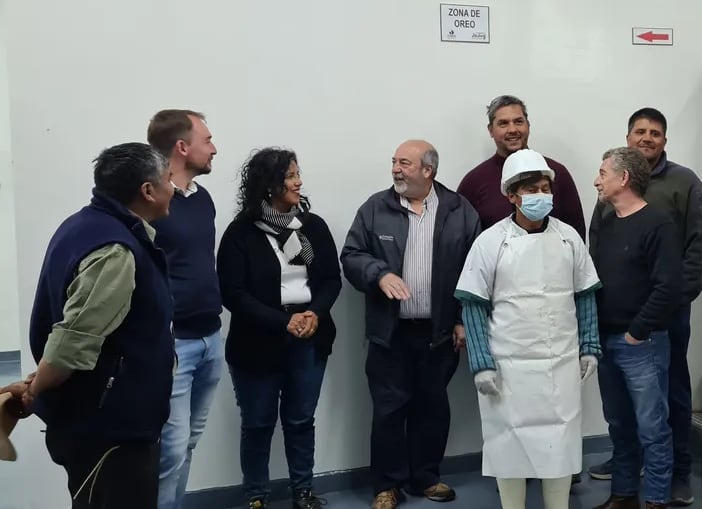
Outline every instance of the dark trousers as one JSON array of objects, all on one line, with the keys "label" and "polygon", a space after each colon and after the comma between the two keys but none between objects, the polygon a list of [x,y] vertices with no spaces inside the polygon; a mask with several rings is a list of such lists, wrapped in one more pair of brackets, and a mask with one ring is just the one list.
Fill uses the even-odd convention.
[{"label": "dark trousers", "polygon": [[691,473],[690,432],[692,412],[691,385],[687,357],[688,346],[690,338],[690,319],[691,305],[687,304],[679,309],[674,315],[668,330],[670,341],[669,394],[669,424],[672,430],[674,463],[673,464],[673,480],[688,482]]},{"label": "dark trousers", "polygon": [[87,439],[48,429],[46,433],[46,444],[52,460],[63,467],[68,475],[68,487],[71,495],[73,509],[157,509],[160,449],[158,443],[136,443],[126,444],[104,439]]},{"label": "dark trousers", "polygon": [[326,358],[318,358],[312,343],[289,335],[285,347],[285,365],[282,371],[270,373],[259,373],[230,368],[238,405],[241,413],[240,458],[245,496],[249,499],[264,498],[270,493],[269,482],[269,461],[272,438],[278,418],[279,409],[290,480],[290,486],[293,492],[312,488],[315,442],[314,416],[318,401],[326,365]]},{"label": "dark trousers", "polygon": [[457,367],[458,355],[454,352],[452,342],[448,341],[430,350],[432,329],[430,320],[401,320],[388,348],[370,343],[366,363],[366,372],[373,405],[373,417],[371,439],[371,468],[375,494],[393,488],[398,488],[407,483],[416,490],[423,490],[440,481],[439,466],[444,456],[450,423],[450,409],[447,387]]}]

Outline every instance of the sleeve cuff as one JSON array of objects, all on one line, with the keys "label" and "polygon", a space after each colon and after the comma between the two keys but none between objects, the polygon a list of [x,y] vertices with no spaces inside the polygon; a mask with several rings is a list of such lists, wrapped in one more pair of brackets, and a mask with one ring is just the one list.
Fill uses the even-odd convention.
[{"label": "sleeve cuff", "polygon": [[472,373],[474,376],[481,372],[486,371],[497,371],[495,366],[492,367],[488,367],[482,368],[472,371]]},{"label": "sleeve cuff", "polygon": [[580,356],[592,355],[598,358],[598,359],[602,357],[602,351],[601,347],[599,343],[586,343],[581,345],[580,352]]},{"label": "sleeve cuff", "polygon": [[493,359],[491,358],[487,360],[479,366],[471,366],[471,371],[473,375],[475,375],[483,371],[497,371],[496,365]]},{"label": "sleeve cuff", "polygon": [[650,336],[652,331],[645,327],[635,321],[631,323],[628,331],[631,336],[640,341],[648,340]]},{"label": "sleeve cuff", "polygon": [[388,269],[381,269],[375,279],[375,286],[378,287],[381,279],[386,275],[392,272]]},{"label": "sleeve cuff", "polygon": [[458,289],[454,291],[454,297],[462,302],[467,301],[472,301],[483,304],[489,304],[491,301],[482,297],[467,291],[463,290],[458,290]]},{"label": "sleeve cuff", "polygon": [[57,367],[72,370],[90,371],[95,368],[105,337],[66,329],[54,328],[48,337],[42,357],[49,363]]},{"label": "sleeve cuff", "polygon": [[602,288],[602,285],[600,281],[597,281],[596,283],[591,286],[580,291],[575,293],[576,296],[580,296],[589,293],[594,292]]}]

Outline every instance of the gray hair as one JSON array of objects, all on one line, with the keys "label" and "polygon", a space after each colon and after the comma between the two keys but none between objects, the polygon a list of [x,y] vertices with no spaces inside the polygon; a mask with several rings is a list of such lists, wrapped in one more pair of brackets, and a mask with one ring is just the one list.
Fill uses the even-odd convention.
[{"label": "gray hair", "polygon": [[523,112],[525,119],[528,123],[528,115],[525,103],[520,99],[515,96],[509,95],[502,95],[493,99],[487,107],[487,113],[489,121],[489,125],[492,125],[496,115],[497,110],[506,106],[516,105],[520,106]]},{"label": "gray hair", "polygon": [[649,184],[651,171],[649,163],[643,155],[638,150],[626,147],[618,147],[606,151],[602,156],[602,160],[611,159],[613,171],[618,174],[622,174],[626,170],[629,175],[629,188],[639,196],[643,196]]},{"label": "gray hair", "polygon": [[147,182],[159,187],[164,172],[168,171],[168,160],[152,146],[142,143],[132,142],[113,146],[102,151],[94,161],[94,179],[96,190],[103,193],[124,205],[130,205],[140,194],[142,185]]},{"label": "gray hair", "polygon": [[437,150],[433,147],[424,152],[421,161],[423,166],[431,166],[433,171],[432,172],[432,177],[436,176],[438,169],[439,160],[439,156]]}]

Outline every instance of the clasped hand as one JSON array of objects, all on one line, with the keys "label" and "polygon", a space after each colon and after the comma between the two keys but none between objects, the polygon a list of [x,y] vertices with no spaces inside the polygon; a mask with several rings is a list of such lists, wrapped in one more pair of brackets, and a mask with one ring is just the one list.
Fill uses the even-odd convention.
[{"label": "clasped hand", "polygon": [[301,313],[293,313],[287,326],[287,331],[292,335],[296,337],[305,339],[314,335],[318,328],[318,316],[312,311],[308,310]]},{"label": "clasped hand", "polygon": [[32,373],[23,381],[19,381],[0,388],[0,394],[4,393],[8,393],[12,394],[12,398],[7,402],[5,407],[7,411],[17,418],[25,418],[32,414],[31,408],[35,396],[29,390],[36,373]]}]

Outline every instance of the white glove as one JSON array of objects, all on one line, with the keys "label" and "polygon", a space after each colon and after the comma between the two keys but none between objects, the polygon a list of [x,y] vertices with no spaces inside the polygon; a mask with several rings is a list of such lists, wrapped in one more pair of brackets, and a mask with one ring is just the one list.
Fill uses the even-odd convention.
[{"label": "white glove", "polygon": [[474,382],[477,389],[482,395],[498,396],[500,393],[497,387],[497,372],[494,370],[485,370],[477,373],[474,377]]},{"label": "white glove", "polygon": [[583,355],[580,359],[580,369],[581,381],[583,382],[593,374],[597,369],[598,364],[598,360],[596,356],[592,355]]}]

